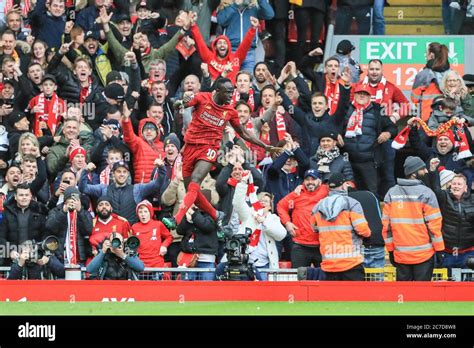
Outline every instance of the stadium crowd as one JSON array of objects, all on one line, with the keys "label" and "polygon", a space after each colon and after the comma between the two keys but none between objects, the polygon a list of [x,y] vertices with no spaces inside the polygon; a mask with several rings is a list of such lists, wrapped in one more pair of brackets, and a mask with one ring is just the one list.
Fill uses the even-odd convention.
[{"label": "stadium crowd", "polygon": [[[417,74],[409,101],[398,86],[384,77],[383,61],[373,58],[363,70],[350,54],[355,48],[349,40],[339,41],[335,54],[323,61],[323,38],[331,7],[329,1],[297,0],[199,0],[130,2],[122,0],[65,1],[61,0],[6,0],[5,24],[0,37],[1,84],[0,89],[0,243],[4,252],[0,259],[4,266],[12,266],[11,279],[37,278],[46,264],[53,275],[64,278],[64,265],[81,265],[100,279],[128,279],[130,269],[140,273],[145,268],[191,264],[199,268],[218,268],[225,263],[224,239],[232,235],[250,233],[249,258],[257,269],[276,268],[285,260],[306,279],[364,280],[364,267],[384,268],[386,251],[392,264],[397,267],[397,280],[430,280],[434,267],[464,268],[469,257],[474,257],[474,150],[470,128],[474,123],[474,75],[461,76],[449,63],[447,46],[434,42],[427,47],[425,68]],[[335,34],[350,34],[350,18],[355,17],[358,34],[384,34],[382,0],[337,0]],[[40,242],[52,234],[60,240],[56,252],[31,260],[29,249],[16,246]],[[139,238],[138,256],[126,254],[122,248],[130,235]],[[296,30],[286,32],[289,11]],[[214,274],[207,272],[199,279],[214,280]],[[263,272],[256,277],[266,280]]]}]

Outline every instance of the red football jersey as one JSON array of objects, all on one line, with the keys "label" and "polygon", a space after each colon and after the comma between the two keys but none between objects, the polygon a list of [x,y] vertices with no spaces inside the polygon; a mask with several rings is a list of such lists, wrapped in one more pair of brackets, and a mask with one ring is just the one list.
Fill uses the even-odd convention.
[{"label": "red football jersey", "polygon": [[224,128],[227,121],[229,121],[233,127],[239,127],[240,123],[237,112],[231,105],[218,105],[213,101],[212,94],[203,92],[196,94],[192,100],[187,105],[195,107],[192,115],[192,119],[185,135],[185,143],[192,144],[197,144],[210,145],[217,148],[221,143],[224,132]]}]

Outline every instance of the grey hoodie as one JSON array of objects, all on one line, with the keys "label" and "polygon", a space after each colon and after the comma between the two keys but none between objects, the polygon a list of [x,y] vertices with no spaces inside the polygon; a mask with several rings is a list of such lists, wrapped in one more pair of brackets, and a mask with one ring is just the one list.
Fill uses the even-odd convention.
[{"label": "grey hoodie", "polygon": [[351,202],[352,198],[347,196],[347,192],[343,191],[331,191],[328,196],[317,204],[313,210],[313,215],[319,211],[326,221],[333,221],[342,211],[346,210],[350,210],[353,202]]}]

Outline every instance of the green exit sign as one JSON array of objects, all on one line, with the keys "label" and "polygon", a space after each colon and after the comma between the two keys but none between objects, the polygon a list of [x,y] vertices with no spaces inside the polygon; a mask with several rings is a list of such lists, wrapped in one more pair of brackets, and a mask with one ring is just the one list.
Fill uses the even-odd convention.
[{"label": "green exit sign", "polygon": [[464,38],[450,38],[428,37],[412,37],[408,36],[398,37],[387,36],[389,37],[377,38],[372,37],[360,39],[360,62],[365,65],[372,59],[380,59],[385,64],[422,64],[426,63],[426,50],[428,45],[432,42],[438,42],[447,46],[449,51],[449,59],[451,64],[464,64]]}]

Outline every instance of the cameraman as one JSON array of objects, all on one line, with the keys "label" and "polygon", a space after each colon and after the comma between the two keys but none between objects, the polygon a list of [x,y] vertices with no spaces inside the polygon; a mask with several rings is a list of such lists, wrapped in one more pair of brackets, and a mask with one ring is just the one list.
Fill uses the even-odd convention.
[{"label": "cameraman", "polygon": [[[261,209],[257,210],[254,208],[257,202],[253,202],[249,195],[250,189],[249,178],[251,173],[245,170],[240,181],[236,186],[235,192],[232,203],[240,221],[239,232],[237,235],[250,234],[250,246],[246,247],[245,253],[248,253],[249,264],[256,269],[255,275],[258,280],[268,280],[267,274],[258,272],[258,269],[278,269],[278,254],[276,246],[276,241],[281,241],[286,235],[286,230],[280,221],[279,217],[271,212],[272,208],[272,196],[267,193],[259,193],[258,198]],[[216,269],[216,277],[218,278],[224,274],[226,262],[218,265]],[[252,203],[249,207],[248,200]]]},{"label": "cameraman", "polygon": [[[94,258],[87,266],[87,270],[95,279],[108,280],[136,280],[138,276],[133,272],[142,272],[144,269],[144,264],[139,258],[137,254],[132,251],[125,246],[123,236],[119,233],[112,232],[103,242],[98,254]],[[121,241],[118,246],[114,247],[117,240]]]},{"label": "cameraman", "polygon": [[27,279],[31,280],[36,279],[51,279],[52,277],[57,278],[65,278],[65,272],[63,262],[59,260],[59,254],[55,254],[48,256],[44,255],[40,258],[36,259],[38,256],[38,250],[34,242],[29,240],[20,245],[20,253],[13,251],[11,255],[13,260],[8,278],[10,280],[18,280]]}]

